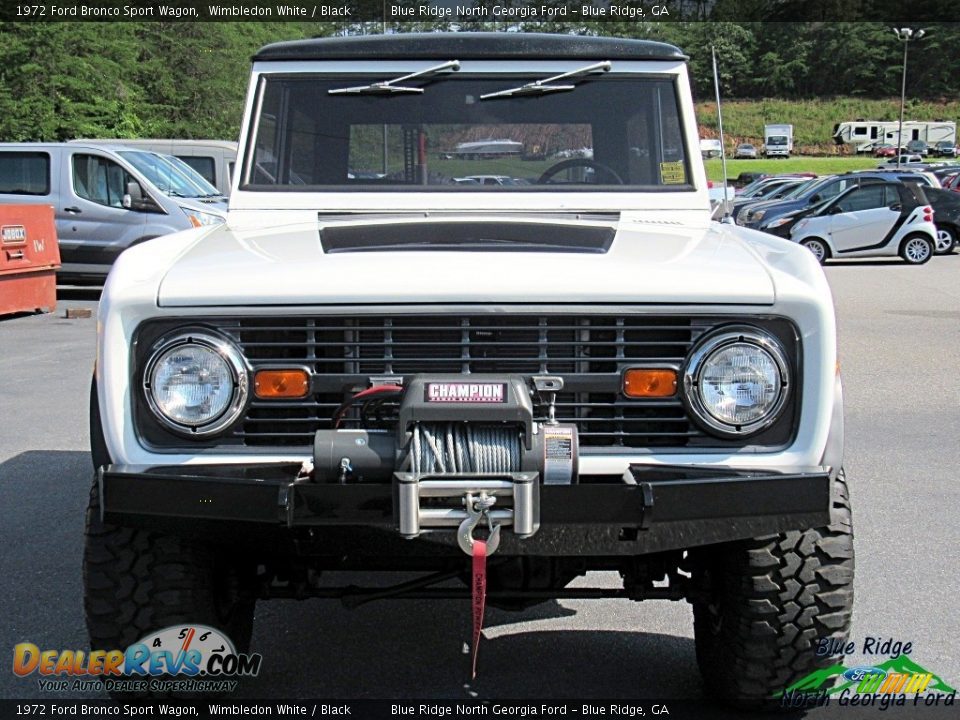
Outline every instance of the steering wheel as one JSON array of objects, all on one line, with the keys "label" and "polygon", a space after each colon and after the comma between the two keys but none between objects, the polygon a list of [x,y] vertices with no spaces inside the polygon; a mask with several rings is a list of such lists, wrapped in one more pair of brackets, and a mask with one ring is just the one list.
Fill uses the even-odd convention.
[{"label": "steering wheel", "polygon": [[537,180],[537,184],[550,184],[553,177],[559,173],[570,168],[577,167],[585,167],[592,168],[599,173],[605,174],[617,184],[623,185],[624,183],[621,177],[609,166],[593,160],[584,158],[571,158],[557,163],[545,170]]}]

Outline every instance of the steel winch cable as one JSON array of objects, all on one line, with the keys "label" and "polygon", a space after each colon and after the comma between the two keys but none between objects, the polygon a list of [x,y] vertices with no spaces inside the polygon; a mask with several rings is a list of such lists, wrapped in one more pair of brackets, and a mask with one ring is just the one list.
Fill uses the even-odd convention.
[{"label": "steel winch cable", "polygon": [[436,424],[417,424],[413,427],[409,457],[409,464],[413,473],[461,473],[466,472],[491,473],[519,471],[521,466],[521,438],[517,429],[509,426],[477,425],[467,423],[440,423]]}]

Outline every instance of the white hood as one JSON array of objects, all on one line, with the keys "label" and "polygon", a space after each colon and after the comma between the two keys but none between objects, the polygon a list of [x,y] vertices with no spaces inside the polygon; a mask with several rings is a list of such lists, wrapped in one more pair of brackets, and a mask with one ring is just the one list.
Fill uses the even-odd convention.
[{"label": "white hood", "polygon": [[436,303],[658,303],[711,304],[721,296],[725,303],[771,305],[776,300],[773,283],[762,258],[720,224],[652,221],[620,220],[612,245],[606,253],[429,250],[324,253],[320,239],[321,223],[315,222],[251,229],[234,222],[211,231],[182,253],[163,276],[157,302],[163,307]]}]

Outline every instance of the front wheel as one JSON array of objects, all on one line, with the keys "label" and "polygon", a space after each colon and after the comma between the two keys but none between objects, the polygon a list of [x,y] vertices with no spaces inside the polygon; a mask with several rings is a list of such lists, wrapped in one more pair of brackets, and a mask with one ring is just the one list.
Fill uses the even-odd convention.
[{"label": "front wheel", "polygon": [[854,553],[851,508],[843,471],[833,483],[831,524],[825,527],[784,533],[708,548],[693,557],[694,574],[703,594],[693,603],[696,656],[708,692],[737,706],[761,706],[777,704],[773,697],[810,672],[839,662],[834,652],[818,655],[818,644],[828,638],[831,649],[845,644],[849,634],[853,602]]},{"label": "front wheel", "polygon": [[936,254],[947,254],[953,251],[957,244],[957,240],[956,231],[951,228],[944,226],[938,226],[937,231]]},{"label": "front wheel", "polygon": [[224,632],[233,642],[238,652],[247,652],[251,640],[255,603],[252,592],[252,575],[241,571],[242,566],[222,551],[167,534],[118,526],[101,521],[98,487],[94,480],[87,512],[83,564],[83,584],[85,617],[92,647],[125,649],[151,632],[182,624],[205,624]]},{"label": "front wheel", "polygon": [[810,251],[821,265],[825,264],[826,260],[830,258],[830,253],[829,249],[824,241],[818,238],[811,238],[802,241],[801,245]]},{"label": "front wheel", "polygon": [[900,255],[909,264],[919,265],[928,262],[934,253],[934,243],[930,238],[924,235],[915,234],[907,237],[903,242],[900,249]]}]

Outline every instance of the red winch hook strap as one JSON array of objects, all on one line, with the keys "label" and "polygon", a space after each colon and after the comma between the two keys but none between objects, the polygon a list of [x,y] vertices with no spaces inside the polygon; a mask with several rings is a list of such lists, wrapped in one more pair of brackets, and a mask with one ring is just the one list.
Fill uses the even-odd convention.
[{"label": "red winch hook strap", "polygon": [[482,540],[474,539],[472,555],[472,606],[473,630],[471,679],[475,679],[479,645],[483,623],[485,607],[486,585],[486,575],[487,543]]}]

